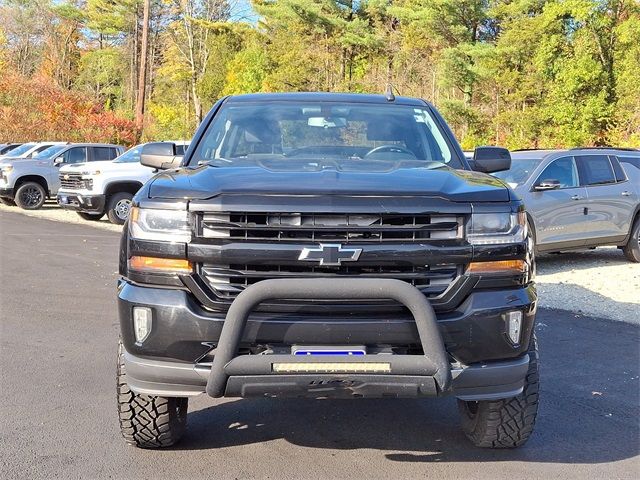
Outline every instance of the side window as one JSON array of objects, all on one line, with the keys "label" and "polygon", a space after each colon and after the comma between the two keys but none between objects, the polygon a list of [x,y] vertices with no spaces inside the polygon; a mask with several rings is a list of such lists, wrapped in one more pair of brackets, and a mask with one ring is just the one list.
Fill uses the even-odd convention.
[{"label": "side window", "polygon": [[87,161],[87,147],[75,147],[66,151],[63,155],[64,163],[66,164],[70,164],[83,163]]},{"label": "side window", "polygon": [[176,147],[176,155],[179,156],[183,156],[185,152],[188,147],[188,145],[177,144]]},{"label": "side window", "polygon": [[634,168],[640,171],[640,157],[618,157],[619,161],[623,164],[623,168],[627,169],[627,173],[629,171],[628,168]]},{"label": "side window", "polygon": [[107,147],[93,147],[93,161],[108,161],[112,160],[117,157],[115,148]]},{"label": "side window", "polygon": [[618,160],[616,157],[610,156],[610,160],[613,168],[616,182],[623,182],[627,180],[625,173]]},{"label": "side window", "polygon": [[581,170],[581,181],[583,185],[601,185],[615,183],[616,181],[615,175],[609,158],[605,155],[585,155],[576,157]]},{"label": "side window", "polygon": [[573,188],[578,186],[578,175],[575,162],[573,157],[564,157],[555,160],[548,165],[539,176],[535,183],[538,184],[543,181],[550,180],[557,180],[560,184],[560,188]]},{"label": "side window", "polygon": [[38,148],[30,153],[27,157],[28,158],[32,158],[39,153],[44,150],[50,147],[52,145],[45,145],[38,147]]}]

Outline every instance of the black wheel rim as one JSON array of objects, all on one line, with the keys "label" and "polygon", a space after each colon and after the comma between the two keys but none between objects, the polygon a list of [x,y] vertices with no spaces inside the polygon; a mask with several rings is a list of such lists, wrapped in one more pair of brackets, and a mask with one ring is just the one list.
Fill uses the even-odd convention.
[{"label": "black wheel rim", "polygon": [[27,187],[22,190],[20,195],[21,203],[27,207],[34,207],[40,204],[42,200],[42,192],[36,187]]}]

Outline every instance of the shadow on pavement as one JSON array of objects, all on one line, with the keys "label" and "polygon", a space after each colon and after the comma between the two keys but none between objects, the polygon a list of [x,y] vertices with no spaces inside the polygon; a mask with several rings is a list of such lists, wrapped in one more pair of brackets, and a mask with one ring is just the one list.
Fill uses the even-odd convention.
[{"label": "shadow on pavement", "polygon": [[640,328],[636,325],[577,316],[569,312],[545,310],[540,312],[538,333],[541,361],[541,403],[536,430],[528,444],[519,449],[502,451],[478,449],[469,443],[459,427],[456,403],[453,399],[397,400],[284,400],[262,399],[234,400],[188,414],[189,430],[177,449],[207,449],[258,443],[281,438],[293,444],[306,447],[349,450],[372,449],[384,451],[388,459],[401,462],[434,462],[521,461],[553,463],[604,463],[635,457],[640,451],[639,403]]}]

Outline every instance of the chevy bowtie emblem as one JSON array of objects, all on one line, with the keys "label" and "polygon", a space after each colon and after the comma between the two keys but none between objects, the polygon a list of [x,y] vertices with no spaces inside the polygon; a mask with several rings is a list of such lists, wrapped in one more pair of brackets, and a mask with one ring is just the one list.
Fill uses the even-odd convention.
[{"label": "chevy bowtie emblem", "polygon": [[339,244],[320,244],[319,247],[313,248],[304,248],[300,254],[298,260],[319,262],[320,265],[327,266],[339,266],[343,262],[357,261],[362,253],[362,249],[354,248],[343,248],[343,246]]}]

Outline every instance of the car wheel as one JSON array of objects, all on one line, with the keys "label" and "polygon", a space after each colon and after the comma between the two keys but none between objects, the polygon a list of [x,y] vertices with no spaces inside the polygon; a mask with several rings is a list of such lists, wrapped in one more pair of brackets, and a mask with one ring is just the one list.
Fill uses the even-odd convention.
[{"label": "car wheel", "polygon": [[121,225],[127,220],[131,209],[133,195],[129,193],[122,192],[112,195],[109,199],[107,210],[107,215],[111,223]]},{"label": "car wheel", "polygon": [[104,215],[104,213],[97,213],[79,212],[75,212],[83,219],[89,221],[97,221],[101,219]]},{"label": "car wheel", "polygon": [[639,263],[640,261],[640,216],[637,216],[634,223],[632,228],[630,237],[627,243],[623,248],[623,251],[627,259],[632,262]]},{"label": "car wheel", "polygon": [[0,197],[0,203],[7,206],[16,206],[16,204],[14,200],[6,197]]},{"label": "car wheel", "polygon": [[156,448],[169,447],[179,441],[186,428],[188,404],[188,398],[171,398],[133,393],[127,384],[122,341],[120,339],[118,347],[117,380],[117,397],[119,420],[121,432],[127,443],[142,448]]},{"label": "car wheel", "polygon": [[15,202],[20,208],[28,210],[33,210],[41,208],[45,201],[46,197],[46,191],[38,182],[24,182],[17,190],[15,196]]},{"label": "car wheel", "polygon": [[487,448],[514,448],[523,445],[528,439],[533,431],[538,409],[539,393],[539,381],[537,343],[534,335],[531,341],[529,352],[530,363],[522,393],[514,397],[492,401],[467,401],[457,400],[464,432],[475,446]]}]

